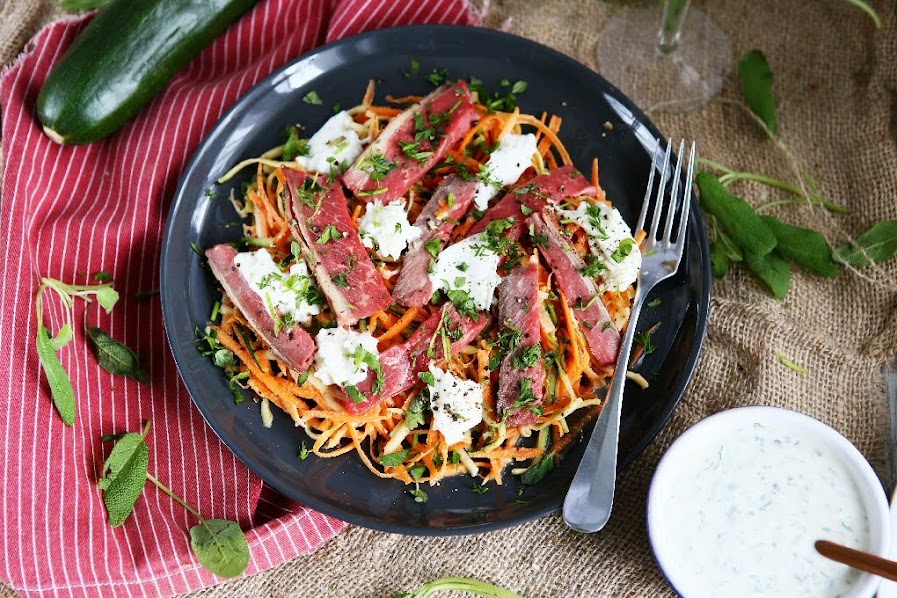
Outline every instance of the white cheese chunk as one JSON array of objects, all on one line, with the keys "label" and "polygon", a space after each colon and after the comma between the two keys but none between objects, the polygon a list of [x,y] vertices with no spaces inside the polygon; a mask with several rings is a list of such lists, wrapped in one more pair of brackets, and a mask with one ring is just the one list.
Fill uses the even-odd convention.
[{"label": "white cheese chunk", "polygon": [[379,256],[386,261],[397,261],[410,243],[419,237],[424,232],[409,222],[404,202],[399,200],[384,206],[378,199],[368,204],[365,213],[359,223],[359,234],[365,247],[376,250]]},{"label": "white cheese chunk", "polygon": [[573,221],[584,229],[588,235],[590,248],[603,267],[601,274],[602,280],[599,285],[599,291],[609,290],[620,292],[636,281],[641,264],[642,256],[628,226],[616,209],[605,204],[591,204],[584,201],[574,210],[557,210],[560,215]]},{"label": "white cheese chunk", "polygon": [[317,347],[315,358],[316,375],[319,380],[325,384],[336,384],[341,386],[354,385],[359,383],[367,377],[369,369],[368,364],[359,358],[359,354],[366,352],[372,354],[379,362],[379,352],[377,348],[377,340],[372,335],[345,328],[320,329],[315,339]]},{"label": "white cheese chunk", "polygon": [[340,111],[329,119],[309,140],[309,151],[307,155],[296,157],[297,163],[306,171],[325,173],[329,173],[333,166],[339,167],[343,163],[352,164],[362,151],[362,140],[353,127],[354,122],[351,116],[345,111]]},{"label": "white cheese chunk", "polygon": [[532,163],[532,157],[537,151],[536,137],[532,134],[506,134],[499,139],[499,146],[490,156],[484,167],[482,179],[477,184],[474,199],[475,207],[482,211],[486,210],[489,202],[502,188],[517,181],[522,174]]},{"label": "white cheese chunk", "polygon": [[434,290],[441,289],[446,291],[459,290],[466,292],[473,301],[478,311],[485,311],[491,307],[495,290],[501,279],[497,273],[500,257],[487,246],[484,232],[467,238],[445,248],[438,254],[429,277]]},{"label": "white cheese chunk", "polygon": [[430,404],[433,415],[433,428],[441,433],[449,446],[462,440],[466,431],[482,422],[483,398],[483,387],[475,381],[462,379],[449,372],[444,371],[431,364],[429,370],[436,382],[429,388],[431,400]]},{"label": "white cheese chunk", "polygon": [[316,303],[309,303],[309,297],[320,296],[320,292],[308,293],[309,289],[315,287],[304,260],[300,258],[290,268],[288,272],[283,272],[266,249],[260,249],[255,251],[238,253],[234,258],[234,262],[241,274],[255,293],[259,295],[269,310],[273,309],[276,313],[271,315],[293,323],[309,324],[312,316],[320,314],[320,306]]}]

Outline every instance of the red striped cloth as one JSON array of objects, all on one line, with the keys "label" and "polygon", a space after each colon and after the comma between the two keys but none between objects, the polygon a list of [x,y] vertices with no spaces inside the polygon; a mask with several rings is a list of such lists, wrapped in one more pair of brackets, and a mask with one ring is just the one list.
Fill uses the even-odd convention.
[{"label": "red striped cloth", "polygon": [[[48,71],[87,21],[85,17],[54,23],[42,30],[0,80],[3,156],[2,205],[6,229],[0,253],[2,280],[0,304],[0,453],[5,461],[0,477],[0,577],[24,595],[107,596],[170,595],[210,585],[219,580],[200,566],[189,548],[188,528],[196,523],[187,512],[149,484],[124,527],[110,528],[96,479],[111,446],[100,435],[141,428],[141,421],[152,419],[150,469],[207,517],[235,519],[247,533],[252,555],[247,576],[318,548],[346,525],[292,502],[264,487],[220,442],[191,403],[166,345],[158,296],[147,302],[134,301],[135,293],[158,287],[160,246],[164,223],[179,176],[197,145],[227,107],[257,81],[291,59],[323,43],[374,28],[413,23],[471,24],[475,18],[465,0],[420,0],[412,3],[383,0],[264,0],[187,67],[135,121],[107,140],[83,147],[60,147],[44,137],[34,115],[34,101]],[[75,307],[76,340],[59,353],[73,381],[79,404],[75,427],[66,427],[54,410],[35,349],[36,321],[33,296],[41,276],[85,284],[90,273],[110,271],[122,299],[110,315],[80,300]],[[138,351],[153,378],[145,386],[101,371],[86,344],[82,324],[99,326]],[[66,319],[61,305],[52,293],[45,293],[44,322],[56,332]]]}]

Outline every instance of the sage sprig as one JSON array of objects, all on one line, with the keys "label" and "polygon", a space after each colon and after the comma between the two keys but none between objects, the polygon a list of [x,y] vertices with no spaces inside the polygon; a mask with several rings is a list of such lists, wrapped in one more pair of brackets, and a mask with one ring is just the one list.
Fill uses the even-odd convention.
[{"label": "sage sprig", "polygon": [[[791,284],[791,265],[799,265],[820,276],[835,277],[840,273],[839,263],[860,267],[882,262],[897,254],[897,220],[878,223],[851,244],[840,246],[833,250],[823,235],[814,230],[790,224],[774,216],[760,213],[770,208],[786,205],[810,205],[822,207],[830,212],[843,214],[848,213],[847,209],[827,199],[811,176],[794,164],[794,170],[799,179],[799,186],[757,173],[739,172],[711,160],[700,159],[701,166],[722,174],[716,176],[706,171],[698,173],[696,180],[702,207],[707,214],[711,238],[711,263],[714,276],[722,277],[727,274],[732,263],[743,262],[765,283],[774,297],[781,299],[787,295]],[[745,101],[772,140],[779,129],[773,92],[773,75],[765,56],[757,49],[746,55],[739,65],[739,76]],[[738,180],[751,180],[787,193],[787,197],[755,208],[732,192],[728,187]]]},{"label": "sage sprig", "polygon": [[[53,402],[64,423],[72,426],[76,418],[76,403],[74,390],[70,378],[62,365],[57,353],[74,338],[73,310],[76,297],[91,303],[94,298],[108,314],[118,301],[119,295],[110,282],[97,285],[72,285],[53,278],[42,278],[36,294],[35,307],[38,326],[36,341],[37,352],[49,384]],[[66,322],[55,336],[43,323],[42,301],[44,292],[49,289],[56,293],[61,300],[65,310]]]},{"label": "sage sprig", "polygon": [[214,574],[223,577],[234,577],[245,571],[250,559],[250,551],[247,539],[238,524],[232,521],[220,519],[206,519],[194,508],[148,471],[149,449],[145,441],[151,425],[149,421],[141,434],[129,432],[119,438],[104,465],[103,476],[98,482],[98,486],[103,492],[103,497],[109,517],[109,523],[114,526],[122,525],[134,510],[137,501],[142,494],[147,480],[193,515],[200,522],[189,530],[191,548],[201,564]]}]

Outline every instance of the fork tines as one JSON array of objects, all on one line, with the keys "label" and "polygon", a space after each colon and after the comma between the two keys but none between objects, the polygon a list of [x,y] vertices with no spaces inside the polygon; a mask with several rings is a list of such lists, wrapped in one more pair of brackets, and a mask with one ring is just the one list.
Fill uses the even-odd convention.
[{"label": "fork tines", "polygon": [[[696,141],[691,143],[684,182],[682,177],[683,159],[685,151],[685,139],[680,142],[674,170],[672,174],[672,188],[667,197],[667,186],[671,178],[670,167],[672,147],[672,139],[668,140],[665,150],[657,138],[644,201],[636,230],[646,230],[648,242],[662,241],[664,249],[669,249],[671,242],[675,238],[675,247],[684,242],[684,235],[678,235],[688,219],[694,171],[697,158]],[[658,236],[660,222],[662,217],[666,220],[662,236]],[[654,193],[654,180],[656,171],[660,171],[660,180]],[[650,230],[645,228],[649,211],[652,215]],[[676,237],[673,236],[675,222]],[[684,187],[684,192],[680,192],[680,187]]]}]

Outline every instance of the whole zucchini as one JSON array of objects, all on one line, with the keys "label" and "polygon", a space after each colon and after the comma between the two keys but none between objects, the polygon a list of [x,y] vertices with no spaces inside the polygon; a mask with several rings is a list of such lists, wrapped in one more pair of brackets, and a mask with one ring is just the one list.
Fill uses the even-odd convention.
[{"label": "whole zucchini", "polygon": [[58,143],[85,144],[104,138],[117,130],[138,113],[170,80],[183,67],[257,0],[111,0],[84,29],[49,75],[38,96],[37,113],[47,135]]}]

